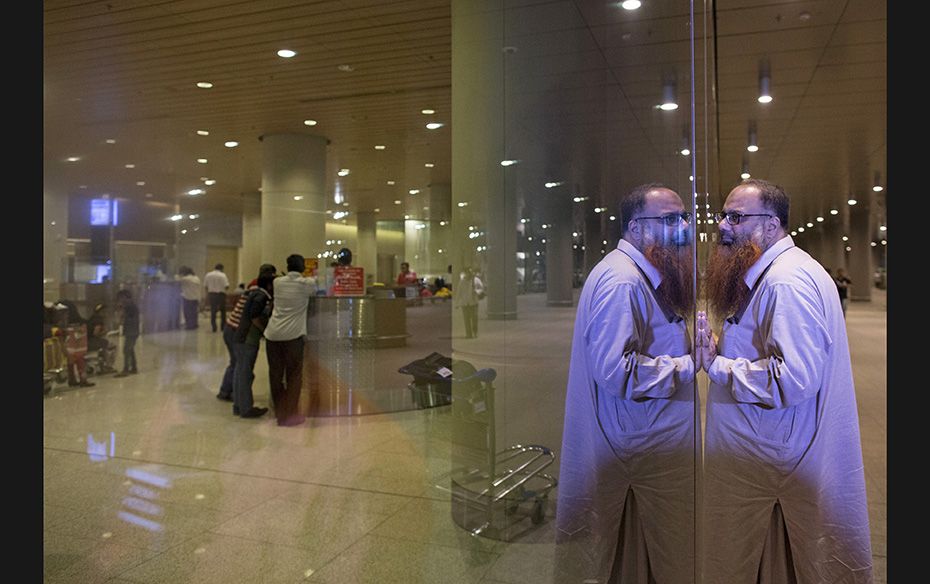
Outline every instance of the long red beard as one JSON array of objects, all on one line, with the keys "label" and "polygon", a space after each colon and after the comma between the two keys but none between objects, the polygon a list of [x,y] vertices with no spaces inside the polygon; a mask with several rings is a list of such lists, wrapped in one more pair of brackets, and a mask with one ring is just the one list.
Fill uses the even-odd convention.
[{"label": "long red beard", "polygon": [[693,260],[690,246],[670,246],[652,245],[644,248],[644,255],[651,264],[656,267],[662,277],[662,281],[656,291],[658,299],[665,309],[670,309],[680,316],[685,317],[691,314],[694,308],[694,279]]},{"label": "long red beard", "polygon": [[705,289],[709,307],[718,321],[734,314],[741,309],[748,300],[751,291],[745,284],[744,277],[749,268],[758,260],[762,253],[761,248],[750,240],[729,245],[718,244],[713,249],[705,274]]}]

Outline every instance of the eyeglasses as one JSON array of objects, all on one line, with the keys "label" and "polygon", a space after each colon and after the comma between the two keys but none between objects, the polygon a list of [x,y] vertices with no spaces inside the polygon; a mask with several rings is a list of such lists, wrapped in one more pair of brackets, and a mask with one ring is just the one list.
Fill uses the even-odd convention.
[{"label": "eyeglasses", "polygon": [[647,219],[660,220],[664,222],[666,226],[673,226],[678,225],[680,221],[690,222],[693,213],[687,212],[682,212],[680,213],[672,213],[661,216],[645,217],[640,217],[634,218],[634,220]]},{"label": "eyeglasses", "polygon": [[772,214],[744,214],[736,212],[717,212],[713,214],[715,219],[718,223],[725,219],[731,225],[738,225],[743,217],[756,217],[761,216],[768,217],[772,217]]}]

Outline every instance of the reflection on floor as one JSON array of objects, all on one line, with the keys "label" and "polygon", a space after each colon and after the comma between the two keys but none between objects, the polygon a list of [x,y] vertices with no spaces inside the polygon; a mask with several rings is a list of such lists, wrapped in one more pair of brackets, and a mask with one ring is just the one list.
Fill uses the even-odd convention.
[{"label": "reflection on floor", "polygon": [[[270,416],[259,419],[232,418],[229,403],[214,398],[227,358],[221,337],[202,325],[198,330],[166,332],[142,336],[138,348],[140,374],[123,378],[96,377],[96,387],[76,390],[58,389],[44,401],[44,563],[45,582],[186,583],[368,582],[389,583],[548,583],[553,539],[551,510],[541,525],[528,527],[525,536],[509,543],[472,536],[451,521],[448,481],[455,446],[450,443],[451,406],[360,417],[312,418],[300,427],[277,427]],[[574,308],[546,308],[544,293],[518,297],[518,321],[481,321],[479,339],[461,339],[458,322],[436,334],[436,343],[453,341],[455,358],[498,370],[497,448],[520,442],[546,445],[558,452]],[[876,290],[871,303],[850,303],[848,322],[859,404],[872,525],[876,583],[885,583],[885,435],[885,296]],[[261,354],[256,367],[256,403],[268,403],[267,364]],[[429,353],[415,343],[400,365]],[[398,375],[389,384],[410,381]],[[558,474],[557,464],[546,471]]]}]

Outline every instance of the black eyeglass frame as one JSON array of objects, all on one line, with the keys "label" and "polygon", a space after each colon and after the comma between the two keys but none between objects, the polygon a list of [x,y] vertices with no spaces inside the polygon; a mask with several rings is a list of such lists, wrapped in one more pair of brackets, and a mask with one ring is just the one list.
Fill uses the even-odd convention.
[{"label": "black eyeglass frame", "polygon": [[693,216],[692,213],[686,211],[679,213],[672,213],[661,216],[643,217],[637,217],[633,219],[634,221],[642,219],[661,220],[667,226],[674,226],[678,224],[683,220],[687,223],[690,223]]},{"label": "black eyeglass frame", "polygon": [[[745,214],[731,211],[729,212],[718,211],[713,214],[714,219],[719,223],[725,218],[730,225],[738,225],[743,217],[756,217],[761,216],[768,217],[772,217],[775,215],[770,213],[756,214]],[[735,221],[731,218],[735,217]]]}]

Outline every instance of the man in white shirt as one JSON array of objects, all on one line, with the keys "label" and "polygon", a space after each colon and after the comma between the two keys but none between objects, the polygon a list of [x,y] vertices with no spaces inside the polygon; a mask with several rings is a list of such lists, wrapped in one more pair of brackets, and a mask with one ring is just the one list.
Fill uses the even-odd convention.
[{"label": "man in white shirt", "polygon": [[219,310],[221,315],[220,326],[221,329],[225,327],[226,315],[226,291],[229,286],[228,278],[223,271],[224,267],[222,263],[217,263],[212,271],[208,272],[204,278],[204,284],[210,308],[210,319],[213,332],[217,332],[216,315]]},{"label": "man in white shirt", "polygon": [[681,583],[692,582],[695,568],[694,543],[694,469],[695,427],[694,362],[691,356],[686,317],[694,306],[690,222],[692,217],[675,191],[654,182],[636,187],[621,201],[620,214],[624,232],[617,246],[591,270],[580,294],[574,328],[566,399],[556,522],[556,582],[642,582]]},{"label": "man in white shirt", "polygon": [[195,274],[192,268],[182,265],[179,271],[180,292],[182,300],[182,306],[186,329],[195,329],[198,327],[197,320],[200,298],[201,300],[201,281]]},{"label": "man in white shirt", "polygon": [[869,520],[856,401],[845,322],[835,284],[821,265],[795,244],[786,230],[790,202],[782,187],[762,180],[746,179],[729,193],[722,211],[716,214],[720,238],[707,265],[706,287],[709,305],[717,319],[724,319],[718,344],[703,313],[697,316],[698,363],[707,371],[709,381],[704,458],[705,542],[704,578],[706,582],[756,582],[762,575],[774,582],[834,582],[870,584],[872,579]]},{"label": "man in white shirt", "polygon": [[316,279],[302,276],[305,265],[304,256],[293,254],[286,259],[286,274],[275,279],[273,284],[274,298],[272,313],[264,333],[269,370],[270,389],[278,426],[294,426],[302,424],[305,417],[297,411],[301,391],[304,350],[304,341],[307,331],[307,313],[309,298],[317,293]]}]

